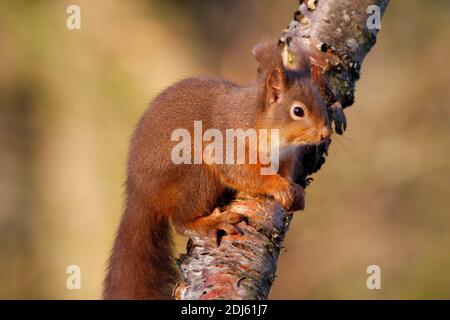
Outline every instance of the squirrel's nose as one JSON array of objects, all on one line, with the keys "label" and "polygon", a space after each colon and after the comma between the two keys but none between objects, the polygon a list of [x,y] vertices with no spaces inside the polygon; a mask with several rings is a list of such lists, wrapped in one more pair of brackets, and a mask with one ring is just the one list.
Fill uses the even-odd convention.
[{"label": "squirrel's nose", "polygon": [[319,132],[321,139],[321,140],[325,140],[329,138],[330,137],[332,132],[331,133],[331,129],[327,126],[324,126]]}]

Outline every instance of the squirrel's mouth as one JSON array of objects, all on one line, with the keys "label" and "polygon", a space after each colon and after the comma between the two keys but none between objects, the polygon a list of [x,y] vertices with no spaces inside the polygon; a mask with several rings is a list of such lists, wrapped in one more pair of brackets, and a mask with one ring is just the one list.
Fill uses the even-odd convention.
[{"label": "squirrel's mouth", "polygon": [[316,146],[332,141],[330,140],[330,136],[329,134],[323,135],[321,131],[313,129],[311,129],[301,135],[296,137],[293,139],[293,143],[297,145],[316,145]]},{"label": "squirrel's mouth", "polygon": [[296,139],[291,143],[297,146],[311,145],[311,142],[307,140],[303,139]]},{"label": "squirrel's mouth", "polygon": [[294,138],[293,144],[299,146],[310,146],[312,147],[325,146],[330,144],[331,140],[330,138],[322,139],[314,139],[312,138],[310,139],[303,137],[295,139]]},{"label": "squirrel's mouth", "polygon": [[313,136],[307,135],[309,136],[304,136],[296,138],[293,140],[293,144],[298,145],[315,145],[321,143],[321,140],[317,139],[316,140]]}]

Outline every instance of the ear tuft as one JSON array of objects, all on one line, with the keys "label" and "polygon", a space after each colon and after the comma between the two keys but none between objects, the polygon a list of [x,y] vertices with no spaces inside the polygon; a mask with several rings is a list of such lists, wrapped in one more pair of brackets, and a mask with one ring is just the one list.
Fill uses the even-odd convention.
[{"label": "ear tuft", "polygon": [[264,62],[267,58],[267,54],[270,50],[268,49],[271,47],[271,43],[269,42],[262,42],[264,43],[260,43],[254,46],[252,50],[252,54],[259,63],[260,63]]},{"label": "ear tuft", "polygon": [[252,53],[256,60],[262,65],[273,65],[277,63],[281,62],[281,51],[275,43],[271,42],[264,42],[254,46],[252,50]]},{"label": "ear tuft", "polygon": [[277,103],[281,100],[287,85],[287,80],[286,69],[283,64],[282,51],[278,45],[272,42],[265,42],[257,45],[253,48],[252,52],[259,64],[258,72],[258,76],[263,86],[267,101],[269,105]]}]

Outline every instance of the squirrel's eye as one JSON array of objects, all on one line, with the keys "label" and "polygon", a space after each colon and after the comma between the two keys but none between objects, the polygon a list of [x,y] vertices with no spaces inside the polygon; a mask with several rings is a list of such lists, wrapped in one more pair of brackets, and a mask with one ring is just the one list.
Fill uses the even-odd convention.
[{"label": "squirrel's eye", "polygon": [[291,110],[291,117],[295,120],[296,120],[305,116],[305,111],[303,107],[298,105],[295,105]]}]

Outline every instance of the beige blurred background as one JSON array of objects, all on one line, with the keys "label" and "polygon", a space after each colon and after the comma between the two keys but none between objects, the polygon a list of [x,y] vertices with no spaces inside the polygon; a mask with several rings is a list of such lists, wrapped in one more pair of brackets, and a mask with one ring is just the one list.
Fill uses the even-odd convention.
[{"label": "beige blurred background", "polygon": [[[102,0],[98,1],[21,1],[0,1],[0,298],[96,299],[100,297],[105,264],[121,214],[127,143],[136,122],[150,100],[167,86],[187,76],[204,75],[218,76],[241,83],[252,82],[256,66],[250,53],[252,46],[261,40],[277,39],[296,7],[297,0],[143,1]],[[381,299],[450,298],[450,203],[449,199],[450,149],[450,71],[448,60],[450,49],[450,1],[397,1],[391,3],[383,21],[377,44],[365,61],[361,80],[357,84],[356,104],[346,111],[350,127],[343,137],[336,137],[326,164],[307,191],[307,210],[295,217],[285,244],[288,251],[281,256],[277,277],[270,298],[275,299],[343,299],[358,298]],[[66,285],[66,267],[73,264],[81,266],[82,290],[67,290]],[[66,29],[67,6],[74,3],[81,6],[81,30]],[[368,290],[366,268],[373,264],[381,266],[382,290]],[[179,250],[183,250],[184,239],[178,238]]]}]

